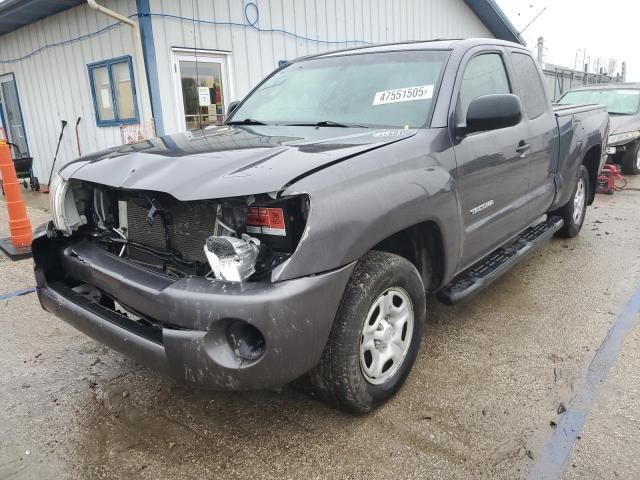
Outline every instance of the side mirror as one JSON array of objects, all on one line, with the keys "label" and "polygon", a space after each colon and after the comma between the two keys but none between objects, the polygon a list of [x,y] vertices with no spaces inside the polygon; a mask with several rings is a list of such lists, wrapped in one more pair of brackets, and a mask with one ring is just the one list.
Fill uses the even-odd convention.
[{"label": "side mirror", "polygon": [[227,116],[230,116],[240,104],[240,101],[234,101],[230,103],[227,110]]},{"label": "side mirror", "polygon": [[493,94],[479,97],[473,100],[470,104],[467,112],[465,133],[469,133],[493,130],[504,128],[516,125],[520,123],[522,119],[522,106],[518,96],[511,94]]}]

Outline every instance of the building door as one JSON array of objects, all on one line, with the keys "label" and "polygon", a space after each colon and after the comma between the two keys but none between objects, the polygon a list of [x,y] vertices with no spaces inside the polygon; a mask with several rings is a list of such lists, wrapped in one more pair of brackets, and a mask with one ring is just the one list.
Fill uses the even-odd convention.
[{"label": "building door", "polygon": [[17,157],[29,157],[29,152],[24,125],[22,113],[20,107],[14,74],[0,76],[0,120],[10,142],[15,145],[13,152]]},{"label": "building door", "polygon": [[196,55],[192,52],[174,52],[174,68],[178,108],[181,130],[187,130],[221,124],[224,120],[227,101],[229,84],[227,74],[226,55],[216,55],[204,52]]}]

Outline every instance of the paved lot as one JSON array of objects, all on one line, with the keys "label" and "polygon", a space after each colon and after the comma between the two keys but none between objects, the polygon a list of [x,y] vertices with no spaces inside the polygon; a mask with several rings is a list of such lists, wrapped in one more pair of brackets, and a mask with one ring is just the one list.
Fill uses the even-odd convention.
[{"label": "paved lot", "polygon": [[[0,302],[0,479],[89,478],[457,478],[465,479],[526,478],[530,472],[548,468],[546,454],[555,431],[549,422],[563,423],[558,411],[561,402],[571,411],[592,392],[593,405],[560,477],[571,479],[640,478],[640,329],[632,327],[605,383],[594,390],[585,380],[589,365],[640,283],[640,178],[630,183],[631,188],[612,197],[599,196],[578,239],[554,241],[470,302],[452,308],[430,301],[428,326],[418,361],[404,388],[392,402],[367,417],[355,417],[337,412],[296,389],[235,393],[207,392],[175,384],[93,341],[41,310],[34,294]],[[12,263],[0,256],[0,294],[34,285],[30,261]],[[6,212],[0,202],[0,233],[6,233]],[[34,224],[45,219],[47,213],[32,208]],[[636,314],[632,312],[630,326],[635,327]]]}]

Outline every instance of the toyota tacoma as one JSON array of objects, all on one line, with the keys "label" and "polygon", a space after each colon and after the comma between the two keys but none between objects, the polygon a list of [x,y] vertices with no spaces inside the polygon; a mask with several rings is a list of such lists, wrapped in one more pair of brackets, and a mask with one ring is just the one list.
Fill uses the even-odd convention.
[{"label": "toyota tacoma", "polygon": [[398,391],[414,364],[427,318],[426,295],[433,294],[449,305],[475,295],[551,236],[573,237],[582,229],[587,206],[593,202],[597,176],[604,160],[609,120],[605,106],[551,106],[544,88],[541,72],[530,52],[519,45],[489,38],[382,45],[324,53],[291,61],[268,76],[240,102],[230,104],[227,123],[128,145],[82,157],[63,167],[51,185],[52,222],[38,231],[33,244],[38,296],[43,307],[88,335],[150,367],[189,383],[221,389],[263,388],[284,384],[307,375],[313,386],[340,407],[355,412],[368,412]]}]

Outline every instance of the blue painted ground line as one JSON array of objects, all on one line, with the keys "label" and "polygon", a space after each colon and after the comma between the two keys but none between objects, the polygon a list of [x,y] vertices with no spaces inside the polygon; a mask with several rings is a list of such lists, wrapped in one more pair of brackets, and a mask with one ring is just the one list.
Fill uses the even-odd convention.
[{"label": "blue painted ground line", "polygon": [[31,287],[29,288],[23,289],[10,292],[2,294],[0,294],[0,301],[3,301],[12,299],[21,296],[27,295],[36,291],[35,287]]},{"label": "blue painted ground line", "polygon": [[552,480],[559,479],[562,475],[572,449],[586,422],[588,416],[593,406],[597,391],[606,381],[608,375],[617,358],[626,337],[638,322],[638,314],[640,310],[640,285],[626,304],[623,310],[609,330],[607,335],[598,349],[587,370],[583,383],[577,390],[575,395],[567,406],[567,410],[561,417],[557,424],[552,436],[537,458],[528,476],[529,480]]}]

